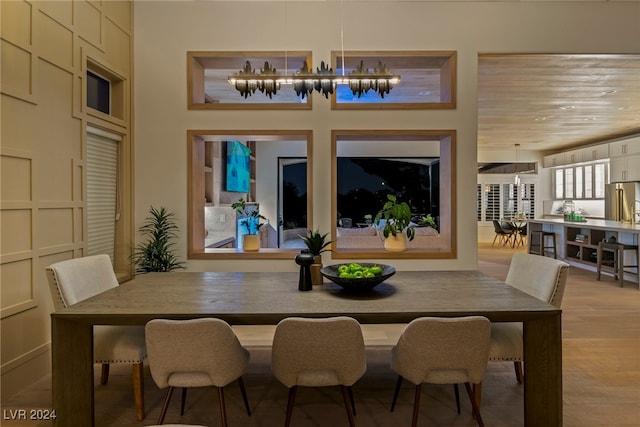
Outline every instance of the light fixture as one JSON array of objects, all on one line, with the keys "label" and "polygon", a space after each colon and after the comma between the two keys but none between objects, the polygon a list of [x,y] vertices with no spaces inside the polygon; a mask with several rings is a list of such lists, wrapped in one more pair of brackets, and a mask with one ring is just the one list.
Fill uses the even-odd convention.
[{"label": "light fixture", "polygon": [[252,68],[250,62],[246,61],[244,68],[237,73],[228,77],[228,81],[246,98],[258,90],[271,98],[280,90],[283,85],[292,85],[297,95],[303,98],[315,90],[328,98],[329,94],[333,94],[337,85],[348,85],[354,95],[361,96],[371,90],[377,92],[382,98],[389,93],[393,86],[399,83],[401,77],[390,72],[382,62],[378,61],[378,66],[372,71],[365,69],[362,60],[356,69],[347,75],[338,75],[322,61],[320,66],[315,73],[310,69],[305,61],[303,66],[292,76],[284,76],[280,74],[267,61],[259,72]]},{"label": "light fixture", "polygon": [[519,156],[519,148],[520,144],[515,144],[516,156],[515,172],[514,183],[516,187],[519,187],[521,182],[518,172]]},{"label": "light fixture", "polygon": [[[265,61],[264,66],[259,73],[254,70],[249,61],[245,62],[244,68],[237,73],[228,77],[228,81],[246,98],[258,90],[271,98],[280,90],[283,85],[292,85],[297,95],[303,99],[315,90],[328,98],[329,94],[333,94],[337,85],[348,85],[354,96],[360,97],[372,89],[383,98],[394,86],[400,82],[401,76],[395,75],[386,68],[382,61],[378,61],[378,65],[372,71],[364,67],[362,59],[358,68],[345,76],[344,37],[343,3],[341,3],[341,29],[342,51],[342,74],[338,75],[323,60],[314,73],[305,61],[303,65],[294,75],[290,76],[278,74],[269,62]],[[285,30],[287,26],[287,5],[285,1]],[[287,66],[287,58],[285,53],[285,74]]]}]

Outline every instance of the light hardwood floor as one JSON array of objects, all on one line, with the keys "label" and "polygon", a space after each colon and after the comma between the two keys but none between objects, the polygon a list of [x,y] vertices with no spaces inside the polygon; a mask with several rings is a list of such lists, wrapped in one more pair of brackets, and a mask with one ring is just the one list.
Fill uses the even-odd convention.
[{"label": "light hardwood floor", "polygon": [[[609,277],[596,281],[594,272],[571,267],[563,304],[563,351],[564,425],[569,427],[624,426],[640,426],[640,292],[635,284],[627,281],[622,289]],[[413,393],[410,385],[406,381],[394,413],[388,412],[396,377],[389,367],[389,345],[395,341],[401,330],[397,325],[364,326],[365,340],[369,346],[367,374],[353,387],[358,411],[356,421],[359,426],[395,427],[410,424]],[[271,377],[269,366],[269,344],[272,332],[271,327],[237,328],[241,341],[251,347],[252,359],[245,381],[253,414],[250,418],[244,412],[238,388],[234,383],[226,389],[229,426],[279,426],[283,424],[287,395],[286,389]],[[135,422],[129,368],[115,365],[108,386],[96,386],[95,392],[97,425],[105,427],[149,426],[155,423],[164,397],[164,390],[158,390],[147,371],[145,384],[146,418],[143,422]],[[484,381],[482,411],[486,426],[522,426],[523,387],[516,383],[511,363],[490,363]],[[291,425],[298,427],[311,426],[348,425],[339,389],[322,389],[300,389]],[[452,387],[424,386],[419,426],[475,426],[466,396],[462,394],[462,414],[456,414]],[[179,422],[212,426],[221,425],[215,390],[190,390],[185,416],[179,416],[179,393],[175,397],[166,419],[167,424]],[[51,422],[10,420],[11,410],[24,409],[51,408],[50,376],[2,404],[1,426],[10,427],[49,427]],[[487,274],[504,280],[513,250],[479,245],[479,269]]]}]

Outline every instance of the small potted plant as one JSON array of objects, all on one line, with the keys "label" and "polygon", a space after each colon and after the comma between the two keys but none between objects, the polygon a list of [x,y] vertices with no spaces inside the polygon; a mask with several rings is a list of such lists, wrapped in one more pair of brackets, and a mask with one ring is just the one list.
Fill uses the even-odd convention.
[{"label": "small potted plant", "polygon": [[323,284],[323,279],[320,271],[323,265],[322,262],[321,253],[329,251],[328,247],[333,241],[327,241],[328,233],[322,234],[317,230],[315,231],[309,230],[307,236],[300,236],[300,237],[307,247],[310,253],[314,255],[314,262],[311,266],[311,279],[313,285]]},{"label": "small potted plant", "polygon": [[425,216],[422,216],[418,222],[418,226],[430,227],[436,230],[438,230],[437,224],[436,223],[434,219],[431,215],[432,214],[429,214]]},{"label": "small potted plant", "polygon": [[240,221],[240,223],[245,229],[247,233],[243,235],[242,246],[243,251],[257,251],[260,247],[259,230],[265,224],[260,221],[266,219],[259,211],[259,205],[247,205],[246,201],[241,197],[237,202],[233,203],[231,206],[239,216],[243,217]]},{"label": "small potted plant", "polygon": [[134,253],[130,259],[137,265],[136,271],[141,273],[152,272],[167,272],[179,269],[185,269],[183,262],[179,262],[174,252],[172,240],[177,237],[177,232],[178,228],[173,219],[173,213],[168,212],[166,208],[162,207],[158,209],[151,206],[150,211],[150,216],[146,218],[143,224],[138,230],[141,234],[147,238],[145,242],[138,244]]},{"label": "small potted plant", "polygon": [[372,215],[370,214],[366,214],[365,213],[364,218],[366,224],[371,224],[372,222]]},{"label": "small potted plant", "polygon": [[415,235],[415,231],[411,225],[410,227],[412,214],[409,205],[405,202],[398,203],[397,199],[394,195],[388,194],[387,199],[383,207],[377,214],[375,218],[375,222],[376,226],[380,225],[381,221],[384,220],[382,231],[385,239],[384,244],[385,249],[389,251],[402,251],[406,250],[407,240],[412,241]]}]

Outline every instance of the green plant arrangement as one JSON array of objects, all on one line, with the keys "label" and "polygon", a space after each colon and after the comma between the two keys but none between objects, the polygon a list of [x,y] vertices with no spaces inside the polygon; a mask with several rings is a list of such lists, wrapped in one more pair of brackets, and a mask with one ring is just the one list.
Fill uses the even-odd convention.
[{"label": "green plant arrangement", "polygon": [[314,256],[318,256],[322,253],[328,251],[327,247],[333,242],[327,240],[328,233],[322,234],[317,230],[315,231],[309,230],[308,235],[304,236],[299,235],[309,250]]},{"label": "green plant arrangement", "polygon": [[[260,214],[258,205],[247,205],[246,201],[242,198],[241,198],[230,206],[235,209],[237,214],[245,218],[240,221],[240,224],[247,230],[247,234],[252,235],[258,234],[259,230],[264,224],[260,221],[268,219]],[[249,209],[250,206],[254,206],[254,209]]]},{"label": "green plant arrangement", "polygon": [[384,237],[387,238],[391,235],[395,237],[399,234],[405,233],[409,241],[413,240],[416,231],[410,226],[412,214],[409,205],[405,202],[398,203],[397,199],[394,195],[388,194],[387,196],[387,200],[380,211],[376,214],[375,223],[378,226],[383,218],[385,220],[383,230],[382,229]]},{"label": "green plant arrangement", "polygon": [[437,230],[438,228],[436,223],[434,219],[431,215],[432,214],[427,214],[429,215],[424,216],[419,220],[418,225],[423,226],[428,226],[433,228]]},{"label": "green plant arrangement", "polygon": [[174,214],[169,212],[163,206],[158,209],[151,206],[150,211],[150,216],[146,218],[143,224],[138,230],[141,234],[147,238],[146,242],[138,244],[135,252],[132,257],[132,261],[137,265],[137,271],[142,272],[167,272],[179,269],[184,269],[184,263],[179,261],[174,253],[172,240],[177,237],[177,232],[178,228],[173,219]]}]

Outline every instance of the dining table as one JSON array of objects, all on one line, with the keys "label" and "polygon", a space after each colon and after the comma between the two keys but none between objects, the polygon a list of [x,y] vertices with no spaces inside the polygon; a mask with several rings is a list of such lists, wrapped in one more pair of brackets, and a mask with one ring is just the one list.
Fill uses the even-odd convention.
[{"label": "dining table", "polygon": [[123,284],[79,303],[52,313],[52,379],[53,405],[57,415],[53,426],[95,426],[94,397],[94,376],[92,350],[92,330],[94,325],[144,325],[152,319],[187,319],[213,317],[221,319],[232,325],[272,325],[290,316],[311,317],[349,316],[367,324],[406,323],[423,316],[450,317],[478,315],[487,317],[491,322],[523,322],[526,379],[524,386],[524,426],[554,427],[562,425],[562,375],[561,310],[496,279],[474,270],[454,271],[400,271],[368,292],[347,292],[341,287],[328,281],[305,292],[298,290],[298,272],[175,272],[142,274]]}]

